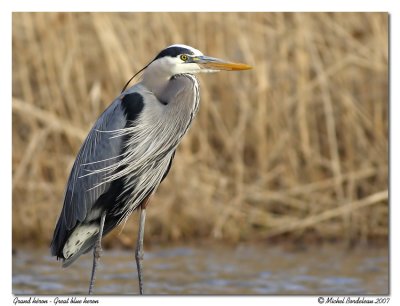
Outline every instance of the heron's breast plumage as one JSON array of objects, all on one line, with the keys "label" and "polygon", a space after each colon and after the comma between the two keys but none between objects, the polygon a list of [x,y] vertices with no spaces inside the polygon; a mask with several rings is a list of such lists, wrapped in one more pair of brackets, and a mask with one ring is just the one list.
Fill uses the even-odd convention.
[{"label": "heron's breast plumage", "polygon": [[161,182],[170,166],[173,155],[182,138],[186,133],[198,111],[199,101],[198,79],[191,75],[179,75],[172,79],[164,90],[162,97],[158,97],[146,88],[139,85],[137,91],[131,94],[140,95],[144,104],[141,112],[126,130],[126,140],[124,144],[124,153],[120,162],[123,167],[115,173],[113,177],[123,177],[125,187],[120,196],[126,203],[126,210],[129,212],[135,209],[148,194],[156,189]]}]

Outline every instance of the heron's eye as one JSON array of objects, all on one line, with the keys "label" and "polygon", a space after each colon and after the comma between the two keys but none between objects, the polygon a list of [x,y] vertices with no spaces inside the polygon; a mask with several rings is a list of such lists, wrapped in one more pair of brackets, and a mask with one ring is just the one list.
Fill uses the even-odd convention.
[{"label": "heron's eye", "polygon": [[183,61],[187,61],[188,60],[188,56],[186,54],[182,54],[180,57],[181,60]]}]

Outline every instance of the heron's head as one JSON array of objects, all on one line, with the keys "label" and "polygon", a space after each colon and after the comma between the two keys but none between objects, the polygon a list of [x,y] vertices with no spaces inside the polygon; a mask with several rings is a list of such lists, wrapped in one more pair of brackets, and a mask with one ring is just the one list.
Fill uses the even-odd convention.
[{"label": "heron's head", "polygon": [[253,68],[249,65],[238,63],[234,63],[204,55],[201,51],[189,46],[180,44],[176,44],[168,47],[161,51],[145,69],[144,76],[147,74],[155,74],[169,78],[175,75],[187,73],[192,74],[204,72],[217,72],[223,70],[245,70]]}]

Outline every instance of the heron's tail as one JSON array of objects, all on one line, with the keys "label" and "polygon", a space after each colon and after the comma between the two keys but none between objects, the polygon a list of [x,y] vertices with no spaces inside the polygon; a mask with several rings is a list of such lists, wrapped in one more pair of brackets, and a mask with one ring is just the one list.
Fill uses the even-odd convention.
[{"label": "heron's tail", "polygon": [[[57,256],[57,259],[63,259],[63,267],[67,267],[70,265],[83,254],[88,252],[94,247],[100,228],[99,220],[95,220],[88,223],[81,223],[77,225],[71,230],[67,230],[63,223],[64,222],[60,219],[56,227],[51,247],[51,252],[53,256]],[[117,225],[118,225],[123,215],[119,215],[106,218],[102,235],[103,237],[111,231]]]},{"label": "heron's tail", "polygon": [[69,237],[66,241],[62,249],[63,267],[66,267],[73,263],[80,255],[87,252],[92,249],[97,237],[99,230],[99,224],[95,223],[89,223],[87,224],[81,224],[76,227],[72,232]]},{"label": "heron's tail", "polygon": [[[94,246],[97,239],[100,228],[100,224],[96,222],[89,223],[82,223],[76,226],[71,233],[62,248],[61,256],[56,255],[63,259],[63,267],[67,267],[70,265],[83,254],[89,252]],[[111,231],[118,223],[118,218],[106,218],[102,235],[103,237]]]},{"label": "heron's tail", "polygon": [[63,262],[62,267],[64,267],[64,268],[69,266],[83,254],[88,252],[93,248],[96,241],[97,235],[93,236],[86,241],[84,243],[79,250],[78,250],[67,258],[63,259]]}]

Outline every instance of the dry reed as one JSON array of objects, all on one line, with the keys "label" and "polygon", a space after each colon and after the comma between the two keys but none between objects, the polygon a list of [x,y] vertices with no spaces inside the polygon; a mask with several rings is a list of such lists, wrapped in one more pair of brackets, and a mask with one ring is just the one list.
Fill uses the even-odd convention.
[{"label": "dry reed", "polygon": [[[147,241],[176,241],[194,238],[210,238],[231,241],[290,238],[299,242],[311,236],[321,241],[387,241],[388,228],[388,15],[383,13],[89,13],[13,13],[13,241],[15,245],[31,241],[48,243],[60,209],[66,180],[78,149],[95,119],[117,94],[129,77],[147,63],[159,50],[172,43],[183,43],[192,45],[210,55],[248,63],[256,67],[252,71],[201,76],[202,98],[199,116],[179,149],[169,176],[159,189],[150,206],[146,231]],[[122,233],[112,235],[123,245],[132,245],[136,224],[131,217]]]}]

